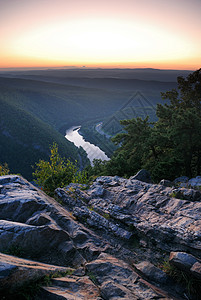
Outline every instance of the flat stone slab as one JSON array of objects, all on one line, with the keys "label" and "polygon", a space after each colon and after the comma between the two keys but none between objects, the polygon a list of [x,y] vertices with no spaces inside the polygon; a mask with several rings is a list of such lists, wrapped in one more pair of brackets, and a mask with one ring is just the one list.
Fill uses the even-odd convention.
[{"label": "flat stone slab", "polygon": [[163,284],[167,282],[168,281],[168,277],[167,274],[157,267],[155,266],[151,263],[147,261],[143,261],[143,262],[134,265],[137,270],[143,275],[147,278],[158,283],[162,283]]},{"label": "flat stone slab", "polygon": [[53,279],[52,284],[51,286],[47,287],[43,287],[43,291],[41,293],[41,297],[39,293],[39,295],[41,299],[58,299],[79,300],[94,299],[98,299],[100,296],[100,292],[98,287],[86,276],[79,278],[78,278],[74,276],[68,277],[70,276],[65,276],[67,277]]},{"label": "flat stone slab", "polygon": [[45,275],[49,275],[60,272],[61,273],[65,273],[69,268],[62,267],[46,264],[41,263],[8,255],[0,253],[0,290],[7,290],[11,291],[31,281],[35,281],[40,279],[44,277]]}]

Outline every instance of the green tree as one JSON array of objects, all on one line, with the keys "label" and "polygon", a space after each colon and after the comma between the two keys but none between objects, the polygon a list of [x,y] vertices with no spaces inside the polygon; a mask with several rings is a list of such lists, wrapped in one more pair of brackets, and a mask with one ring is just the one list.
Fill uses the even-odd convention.
[{"label": "green tree", "polygon": [[110,162],[107,163],[105,167],[106,172],[110,171],[111,175],[124,175],[128,176],[132,175],[142,168],[148,169],[151,173],[153,179],[158,180],[164,178],[171,180],[178,176],[185,175],[190,177],[200,175],[201,169],[201,69],[191,74],[185,79],[182,77],[178,77],[178,90],[173,90],[161,94],[164,100],[170,100],[165,105],[158,104],[156,113],[159,121],[152,123],[149,122],[148,117],[143,120],[139,118],[121,121],[121,124],[125,126],[125,132],[118,135],[113,139],[115,143],[120,145],[119,149],[115,152]]},{"label": "green tree", "polygon": [[58,147],[55,142],[50,149],[50,157],[49,161],[40,160],[36,165],[36,169],[32,176],[36,178],[35,181],[48,195],[53,196],[54,194],[54,190],[58,187],[63,187],[67,185],[72,182],[86,183],[87,180],[84,172],[79,172],[77,166],[67,159],[61,157],[58,152]]},{"label": "green tree", "polygon": [[112,170],[112,175],[127,176],[133,175],[136,171],[137,172],[143,163],[144,157],[148,150],[148,141],[150,134],[151,129],[150,124],[148,120],[148,117],[143,120],[139,118],[128,120],[123,120],[119,122],[125,126],[125,131],[127,132],[117,134],[113,139],[115,144],[120,144],[121,146],[115,153],[110,162],[108,162],[107,169]]},{"label": "green tree", "polygon": [[166,129],[166,138],[168,142],[167,149],[171,152],[174,157],[180,171],[180,173],[190,177],[199,175],[201,170],[201,69],[200,69],[191,74],[185,79],[179,76],[177,80],[178,84],[178,91],[174,90],[162,94],[162,98],[170,100],[170,104],[166,104],[163,106],[159,104],[157,107],[157,116],[160,118],[156,125],[159,131]]}]

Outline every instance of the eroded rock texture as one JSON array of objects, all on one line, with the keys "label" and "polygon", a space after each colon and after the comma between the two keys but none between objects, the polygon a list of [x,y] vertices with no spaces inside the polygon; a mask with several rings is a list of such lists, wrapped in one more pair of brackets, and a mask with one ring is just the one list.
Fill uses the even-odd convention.
[{"label": "eroded rock texture", "polygon": [[[61,278],[55,278],[49,286],[42,289],[35,299],[162,299],[196,299],[197,295],[191,296],[188,291],[177,284],[160,269],[161,264],[170,256],[170,263],[189,273],[192,278],[200,279],[201,239],[201,192],[190,189],[172,187],[167,184],[157,185],[140,181],[134,176],[129,179],[125,179],[117,177],[98,177],[90,187],[77,184],[71,184],[67,187],[62,189],[58,188],[55,192],[55,196],[62,206],[55,200],[47,196],[20,176],[0,176],[0,251],[11,255],[20,256],[28,260],[32,260],[45,264],[56,265],[52,268],[65,268],[70,267],[75,269],[71,274]],[[1,257],[2,269],[0,267],[0,291],[5,294],[8,287],[1,279],[7,271],[3,270],[3,263],[7,264],[8,270],[6,279],[7,285],[12,275],[14,262],[14,256],[8,256],[4,262],[4,256]],[[29,273],[29,280],[35,280],[34,267]]]}]

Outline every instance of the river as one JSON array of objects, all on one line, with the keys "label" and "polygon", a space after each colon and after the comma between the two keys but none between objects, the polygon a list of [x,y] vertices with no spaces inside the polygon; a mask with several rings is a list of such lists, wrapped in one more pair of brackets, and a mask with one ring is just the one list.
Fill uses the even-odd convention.
[{"label": "river", "polygon": [[82,126],[74,126],[70,128],[69,128],[66,132],[65,138],[74,143],[76,145],[74,146],[80,147],[80,146],[85,150],[90,161],[93,166],[93,161],[94,159],[109,160],[109,159],[107,156],[99,147],[84,140],[83,136],[78,133],[80,132],[78,132],[81,127]]}]

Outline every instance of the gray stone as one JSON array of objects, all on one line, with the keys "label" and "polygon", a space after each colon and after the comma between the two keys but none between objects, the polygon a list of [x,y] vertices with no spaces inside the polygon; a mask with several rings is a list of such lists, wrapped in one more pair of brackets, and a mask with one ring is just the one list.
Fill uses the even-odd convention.
[{"label": "gray stone", "polygon": [[[88,208],[86,203],[82,206],[74,203],[73,213],[78,218],[93,228],[102,229],[115,236],[131,238],[133,231],[145,240],[149,240],[148,247],[151,247],[152,240],[157,247],[164,251],[180,251],[189,252],[201,258],[200,250],[201,224],[200,210],[201,212],[200,192],[191,189],[166,187],[161,185],[157,185],[143,182],[138,180],[133,180],[133,176],[129,179],[123,179],[106,176],[102,176],[97,178],[91,187],[85,191],[85,198],[91,198],[91,191],[95,188],[100,188],[103,184],[105,193],[101,192],[102,198],[97,197],[92,198],[88,203],[92,208],[93,212]],[[116,181],[118,181],[118,185],[111,186],[110,183]],[[103,218],[104,214],[107,218]],[[122,227],[123,223],[126,227]]]},{"label": "gray stone", "polygon": [[82,244],[87,242],[89,238],[89,237],[86,232],[85,232],[81,230],[77,230],[74,234],[72,238],[73,238],[73,242],[74,241],[78,244]]},{"label": "gray stone", "polygon": [[2,278],[6,278],[10,275],[16,270],[17,266],[12,264],[7,263],[0,261],[0,280],[4,279]]},{"label": "gray stone", "polygon": [[86,273],[84,268],[82,267],[81,267],[77,269],[71,274],[75,276],[80,276],[81,277],[85,275]]},{"label": "gray stone", "polygon": [[120,284],[113,282],[109,281],[104,282],[101,287],[101,295],[103,298],[104,299],[131,299],[135,300],[140,299],[130,291],[125,286],[121,286]]},{"label": "gray stone", "polygon": [[197,190],[191,189],[185,189],[183,192],[183,199],[189,200],[192,201],[201,201],[201,192]]},{"label": "gray stone", "polygon": [[147,170],[142,169],[142,170],[139,171],[136,175],[131,177],[130,179],[133,180],[137,180],[142,181],[147,183],[151,183],[152,182],[150,174]]},{"label": "gray stone", "polygon": [[[133,234],[110,221],[106,218],[105,217],[100,215],[94,211],[92,211],[86,207],[82,207],[80,208],[76,207],[74,210],[74,215],[78,218],[83,220],[88,223],[91,227],[100,229],[100,228],[108,231],[113,233],[114,235],[123,239],[129,240]],[[109,215],[106,216],[109,217]]]},{"label": "gray stone", "polygon": [[106,185],[111,183],[114,179],[114,177],[108,176],[101,176],[95,179],[95,183],[101,184],[102,185]]},{"label": "gray stone", "polygon": [[0,194],[2,190],[3,189],[3,185],[0,185]]},{"label": "gray stone", "polygon": [[188,187],[186,186],[188,186],[188,182],[189,178],[186,176],[182,176],[180,177],[179,177],[174,180],[174,184],[178,186]]},{"label": "gray stone", "polygon": [[198,261],[195,257],[190,254],[183,252],[172,252],[170,253],[169,262],[172,264],[176,267],[180,269],[185,271],[189,271],[196,262],[198,262]]},{"label": "gray stone", "polygon": [[195,262],[191,268],[190,270],[191,274],[198,278],[199,279],[201,279],[201,262]]},{"label": "gray stone", "polygon": [[37,214],[27,220],[26,224],[31,225],[41,226],[52,223],[53,221],[50,216],[44,213],[37,213]]},{"label": "gray stone", "polygon": [[58,280],[54,280],[55,285],[46,287],[43,287],[43,291],[37,296],[36,300],[79,300],[94,299],[98,300],[100,295],[99,289],[86,277],[87,278],[70,278],[72,279],[64,278],[65,279],[59,278]]},{"label": "gray stone", "polygon": [[193,187],[194,188],[200,188],[201,186],[201,176],[197,176],[196,178],[193,178],[188,181],[189,186]]},{"label": "gray stone", "polygon": [[[57,258],[58,247],[65,241],[69,240],[69,236],[66,232],[55,226],[51,226],[47,225],[38,227],[20,223],[7,221],[0,221],[0,230],[2,231],[0,237],[0,251],[5,251],[13,248],[14,247],[22,250],[24,257],[31,257],[39,259],[42,258],[42,261],[47,263],[49,259],[47,253],[52,251],[52,258],[55,254],[55,259],[51,258],[53,263],[61,263],[65,265],[70,262],[63,257]],[[73,250],[76,252],[76,249]]]},{"label": "gray stone", "polygon": [[45,264],[23,259],[8,255],[0,253],[0,291],[7,291],[16,290],[14,289],[28,283],[28,282],[35,281],[47,275],[48,275],[60,272],[67,272],[68,268],[61,267]]},{"label": "gray stone", "polygon": [[185,200],[194,201],[201,201],[201,192],[197,190],[192,189],[188,189],[183,187],[181,188],[174,189],[172,190],[170,195],[175,197],[176,198]]},{"label": "gray stone", "polygon": [[160,185],[167,187],[172,187],[173,185],[173,183],[171,181],[163,179],[163,180],[160,181],[159,184]]},{"label": "gray stone", "polygon": [[95,186],[91,191],[90,189],[90,194],[92,198],[97,197],[103,197],[105,191],[102,186]]},{"label": "gray stone", "polygon": [[164,272],[160,269],[155,266],[151,263],[147,261],[143,261],[143,262],[134,265],[138,272],[139,270],[141,274],[142,274],[149,279],[158,283],[162,283],[163,284],[167,283],[168,279],[168,277],[165,272]]},{"label": "gray stone", "polygon": [[94,278],[96,282],[100,287],[101,293],[104,299],[159,299],[164,297],[158,293],[157,293],[144,283],[143,285],[138,276],[128,264],[109,255],[105,254],[101,254],[96,260],[90,263],[86,264],[87,273]]},{"label": "gray stone", "polygon": [[[173,188],[144,182],[132,178],[128,179],[116,177],[104,176],[99,177],[88,189],[83,189],[82,185],[72,184],[65,188],[56,190],[57,197],[64,205],[62,206],[35,187],[19,176],[2,176],[0,182],[3,187],[0,197],[0,250],[7,251],[16,251],[15,255],[23,255],[37,261],[65,266],[72,266],[78,269],[61,280],[55,280],[49,288],[44,289],[39,299],[90,299],[89,294],[85,294],[88,287],[96,285],[99,291],[95,299],[99,299],[101,295],[109,299],[156,299],[169,298],[162,288],[164,285],[173,296],[177,286],[173,283],[171,287],[165,280],[164,273],[153,265],[138,265],[138,275],[133,269],[133,261],[149,261],[156,264],[170,252],[184,252],[189,255],[193,255],[196,260],[189,262],[185,272],[199,273],[199,268],[196,264],[201,256],[200,252],[201,246],[201,205],[197,191],[190,189]],[[5,268],[0,270],[0,276],[6,276],[12,273],[13,264],[4,260]],[[174,194],[182,193],[182,199],[175,198]],[[70,285],[71,291],[66,287],[60,285]],[[161,282],[160,292],[156,287]],[[77,292],[73,292],[73,287],[77,287]],[[86,284],[78,279],[84,278]],[[144,273],[145,279],[139,278]]]},{"label": "gray stone", "polygon": [[10,183],[16,182],[16,180],[20,177],[16,175],[3,175],[5,176],[0,176],[0,184],[2,185]]},{"label": "gray stone", "polygon": [[76,206],[80,207],[86,205],[84,201],[82,201],[80,194],[76,189],[75,191],[72,187],[72,191],[71,188],[70,190],[71,186],[69,188],[69,186],[64,189],[58,188],[55,191],[55,196],[58,200],[62,200],[62,202],[69,208],[67,209],[74,210],[72,209]]}]

